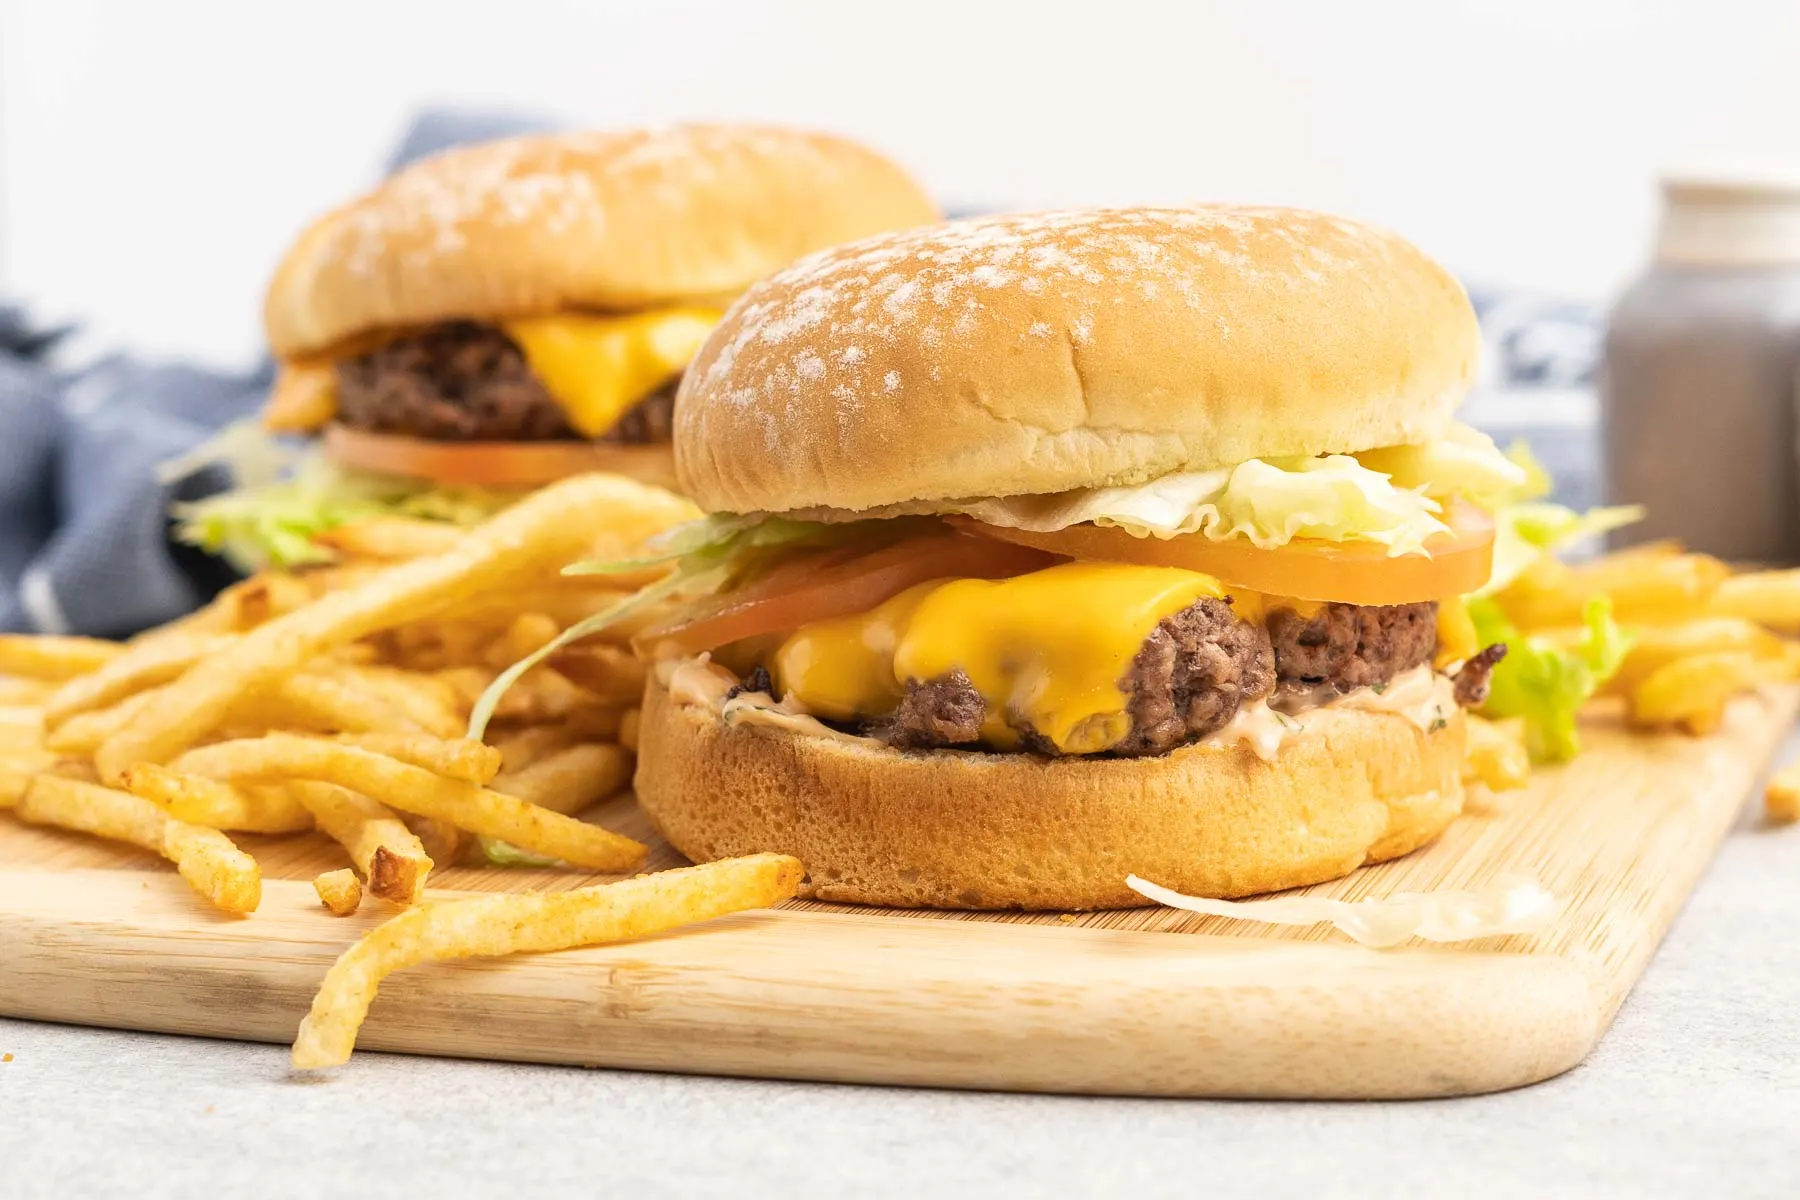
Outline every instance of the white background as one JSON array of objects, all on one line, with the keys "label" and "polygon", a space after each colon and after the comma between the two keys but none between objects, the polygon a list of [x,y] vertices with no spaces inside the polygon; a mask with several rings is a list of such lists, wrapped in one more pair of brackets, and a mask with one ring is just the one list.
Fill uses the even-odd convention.
[{"label": "white background", "polygon": [[1794,0],[1530,0],[1382,2],[1007,3],[527,2],[0,0],[0,293],[27,299],[47,314],[84,316],[98,336],[147,350],[234,363],[256,352],[258,296],[265,276],[299,223],[370,182],[411,111],[424,102],[501,106],[600,125],[692,117],[782,119],[856,133],[901,158],[951,203],[1014,206],[1218,198],[1299,203],[1367,216],[1403,230],[1469,277],[1602,300],[1635,270],[1652,230],[1658,169],[1691,159],[1800,157],[1800,11]]}]

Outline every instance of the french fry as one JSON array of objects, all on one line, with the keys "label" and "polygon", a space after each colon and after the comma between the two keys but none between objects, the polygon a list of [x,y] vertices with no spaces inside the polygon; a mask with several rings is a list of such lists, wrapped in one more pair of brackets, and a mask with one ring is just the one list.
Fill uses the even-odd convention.
[{"label": "french fry", "polygon": [[1709,735],[1719,727],[1727,701],[1736,693],[1753,688],[1770,677],[1770,666],[1750,653],[1737,651],[1700,654],[1677,659],[1657,669],[1641,682],[1630,696],[1630,715],[1634,724],[1650,727],[1675,725],[1695,736]]},{"label": "french fry", "polygon": [[465,782],[444,778],[423,769],[354,747],[292,735],[272,734],[261,738],[211,744],[187,751],[173,764],[177,769],[229,780],[288,777],[336,783],[398,809],[448,821],[467,831],[504,840],[520,849],[598,871],[628,871],[640,864],[648,848],[630,838]]},{"label": "french fry", "polygon": [[1608,556],[1574,567],[1548,558],[1540,560],[1497,597],[1508,616],[1524,629],[1580,625],[1585,602],[1597,595],[1610,597],[1615,618],[1621,621],[1677,620],[1705,613],[1711,598],[1729,576],[1729,568],[1717,559],[1697,554],[1639,555]]},{"label": "french fry", "polygon": [[360,586],[324,596],[310,606],[257,627],[199,662],[172,688],[168,703],[149,708],[106,741],[94,757],[103,778],[116,781],[136,762],[168,762],[222,725],[241,697],[263,691],[331,648],[356,641],[378,631],[437,613],[464,594],[503,589],[519,573],[567,561],[594,543],[594,513],[606,513],[608,532],[628,545],[689,515],[693,507],[671,494],[606,474],[573,477],[538,491],[465,536],[446,554],[393,566]]},{"label": "french fry", "polygon": [[488,647],[483,656],[486,665],[498,671],[535,652],[554,639],[563,629],[550,615],[540,612],[521,612]]},{"label": "french fry", "polygon": [[291,727],[314,732],[366,732],[400,730],[423,732],[400,708],[385,697],[355,686],[343,677],[308,672],[294,674],[276,682],[266,694],[248,698],[240,716],[270,728]]},{"label": "french fry", "polygon": [[1780,823],[1792,823],[1800,819],[1800,763],[1792,763],[1776,771],[1770,779],[1765,794],[1765,811],[1769,820]]},{"label": "french fry", "polygon": [[349,867],[319,874],[313,881],[314,888],[325,908],[334,916],[346,916],[354,914],[360,907],[363,895],[362,883]]},{"label": "french fry", "polygon": [[400,905],[418,902],[434,862],[416,836],[391,810],[366,796],[335,784],[312,781],[293,781],[286,786],[310,812],[319,829],[345,848],[372,894]]},{"label": "french fry", "polygon": [[357,734],[341,734],[335,740],[431,771],[446,778],[482,785],[489,784],[501,770],[503,759],[501,750],[467,738],[443,739],[421,734],[390,732],[372,732]]},{"label": "french fry", "polygon": [[403,712],[411,723],[427,733],[446,738],[459,736],[466,727],[468,709],[455,689],[430,675],[387,666],[369,665],[350,665],[334,669],[333,674],[382,698]]},{"label": "french fry", "polygon": [[1735,575],[1725,580],[1708,599],[1707,611],[1713,615],[1743,618],[1784,633],[1800,633],[1800,568],[1793,569],[1749,572]]},{"label": "french fry", "polygon": [[604,699],[628,705],[641,701],[647,672],[644,665],[634,654],[622,647],[595,642],[584,642],[560,651],[551,657],[550,663],[571,682]]},{"label": "french fry", "polygon": [[425,962],[543,952],[635,939],[741,911],[767,907],[793,897],[804,873],[799,861],[782,855],[760,854],[564,892],[483,896],[435,903],[412,909],[384,923],[338,958],[325,977],[293,1045],[292,1065],[301,1070],[335,1067],[347,1061],[382,980],[399,969]]},{"label": "french fry", "polygon": [[170,860],[193,889],[223,911],[241,915],[255,911],[261,900],[261,875],[256,863],[219,831],[177,820],[153,803],[133,794],[52,774],[35,775],[16,807],[17,816],[30,823],[52,825],[138,845]]},{"label": "french fry", "polygon": [[0,752],[13,749],[44,749],[45,739],[41,710],[33,706],[7,706],[0,706]]},{"label": "french fry", "polygon": [[447,821],[407,814],[405,823],[418,839],[433,863],[454,865],[461,862],[472,840],[467,834]]},{"label": "french fry", "polygon": [[202,660],[224,654],[235,640],[231,635],[181,634],[134,645],[94,672],[70,680],[52,696],[45,706],[46,723],[52,728],[82,712],[103,708],[135,693],[164,684],[180,676]]},{"label": "french fry", "polygon": [[313,815],[287,790],[275,787],[243,788],[198,775],[185,774],[154,764],[136,764],[127,770],[123,783],[126,790],[153,803],[178,820],[221,830],[264,833],[292,833],[314,828]]},{"label": "french fry", "polygon": [[453,549],[467,531],[458,526],[442,522],[395,516],[369,518],[345,524],[313,534],[311,541],[350,559],[407,560],[442,554]]},{"label": "french fry", "polygon": [[1618,671],[1601,688],[1607,694],[1630,695],[1652,674],[1677,659],[1704,654],[1747,653],[1770,666],[1769,678],[1792,677],[1800,668],[1795,646],[1751,621],[1735,617],[1707,617],[1669,624],[1646,624],[1633,627],[1634,641]]},{"label": "french fry", "polygon": [[57,753],[72,757],[89,758],[108,737],[122,727],[140,711],[157,700],[163,689],[159,687],[131,695],[107,707],[80,712],[48,731],[45,744]]},{"label": "french fry", "polygon": [[502,734],[489,733],[494,737],[493,745],[502,757],[502,771],[515,773],[546,757],[587,740],[577,729],[565,723],[528,726]]},{"label": "french fry", "polygon": [[632,755],[615,744],[585,743],[568,747],[545,757],[522,769],[504,773],[493,780],[492,788],[554,812],[572,815],[582,812],[624,788],[630,781],[634,760]]},{"label": "french fry", "polygon": [[39,750],[24,749],[0,754],[0,810],[16,808],[29,788],[35,776],[54,767],[57,761],[55,756]]},{"label": "french fry", "polygon": [[[536,723],[555,721],[581,710],[605,703],[548,665],[540,665],[527,672],[501,697],[493,715],[494,720]],[[438,672],[434,677],[450,686],[472,707],[496,676],[494,672],[479,667],[457,667]]]},{"label": "french fry", "polygon": [[621,745],[635,753],[638,747],[641,712],[639,707],[633,707],[624,711],[620,725],[618,739]]},{"label": "french fry", "polygon": [[56,690],[54,682],[37,679],[8,676],[0,676],[0,705],[23,705],[40,706]]},{"label": "french fry", "polygon": [[283,365],[261,411],[263,428],[276,433],[315,433],[331,421],[337,410],[335,379],[328,366],[320,364]]},{"label": "french fry", "polygon": [[1529,781],[1530,763],[1526,747],[1523,717],[1492,721],[1472,714],[1467,717],[1464,780],[1480,782],[1492,791],[1512,790],[1525,787]]},{"label": "french fry", "polygon": [[63,681],[98,670],[119,656],[126,649],[120,643],[93,638],[10,634],[0,634],[0,675],[10,675],[48,681]]}]

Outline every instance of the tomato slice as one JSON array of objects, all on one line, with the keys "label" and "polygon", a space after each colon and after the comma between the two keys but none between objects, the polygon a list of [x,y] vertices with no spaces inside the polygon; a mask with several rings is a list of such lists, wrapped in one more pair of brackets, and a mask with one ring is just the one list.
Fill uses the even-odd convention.
[{"label": "tomato slice", "polygon": [[1122,529],[1084,524],[1045,534],[987,525],[968,518],[948,518],[955,527],[1078,559],[1115,561],[1184,568],[1209,574],[1232,586],[1280,596],[1363,605],[1389,605],[1438,600],[1475,591],[1486,583],[1491,571],[1494,536],[1492,517],[1473,505],[1451,501],[1443,516],[1451,531],[1426,540],[1429,554],[1390,556],[1380,543],[1297,540],[1277,548],[1261,548],[1242,538],[1215,540],[1198,534],[1166,539],[1136,536]]},{"label": "tomato slice", "polygon": [[326,453],[344,466],[378,473],[420,479],[444,485],[501,488],[536,488],[573,475],[594,471],[610,471],[660,485],[674,486],[672,449],[669,444],[636,445],[572,440],[523,442],[450,442],[381,434],[332,423],[323,434]]},{"label": "tomato slice", "polygon": [[789,631],[815,621],[868,611],[916,584],[942,578],[1005,578],[1051,566],[1060,556],[1029,547],[947,529],[871,548],[867,544],[836,546],[786,559],[742,587],[706,599],[663,622],[639,633],[633,643],[641,650],[671,646],[682,653],[692,654],[748,638]]}]

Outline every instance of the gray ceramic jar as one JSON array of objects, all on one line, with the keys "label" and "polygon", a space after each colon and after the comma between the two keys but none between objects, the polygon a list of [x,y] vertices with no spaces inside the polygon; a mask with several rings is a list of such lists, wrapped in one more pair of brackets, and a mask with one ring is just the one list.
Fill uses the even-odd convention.
[{"label": "gray ceramic jar", "polygon": [[1796,408],[1800,401],[1800,172],[1791,178],[1693,177],[1664,180],[1662,216],[1653,264],[1619,299],[1610,315],[1600,387],[1604,433],[1606,491],[1610,502],[1646,504],[1648,519],[1614,536],[1619,543],[1674,537],[1692,548],[1743,562],[1800,563],[1800,449]]}]

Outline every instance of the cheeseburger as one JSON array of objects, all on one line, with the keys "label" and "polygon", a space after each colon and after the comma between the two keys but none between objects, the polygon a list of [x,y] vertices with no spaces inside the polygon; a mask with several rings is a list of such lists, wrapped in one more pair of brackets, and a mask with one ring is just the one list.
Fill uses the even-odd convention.
[{"label": "cheeseburger", "polygon": [[306,556],[305,535],[377,509],[472,523],[526,490],[581,471],[605,469],[672,486],[671,411],[676,383],[726,305],[756,278],[823,246],[938,219],[934,203],[899,166],[855,142],[817,133],[746,125],[695,126],[518,138],[459,148],[419,162],[307,228],[280,263],[267,296],[264,323],[280,372],[263,417],[269,432],[320,435],[327,467],[315,462],[282,486],[222,497],[186,511],[188,536],[255,561]]},{"label": "cheeseburger", "polygon": [[1465,293],[1445,270],[1398,236],[1350,221],[1291,209],[1188,208],[1078,211],[975,220],[875,237],[817,254],[753,286],[710,335],[682,383],[673,420],[680,484],[712,517],[669,536],[680,603],[636,636],[654,666],[641,714],[637,795],[668,841],[694,860],[779,850],[807,864],[806,894],[825,900],[956,908],[1106,908],[1144,903],[1125,881],[1133,873],[1196,895],[1233,897],[1324,881],[1430,842],[1463,808],[1464,708],[1479,702],[1502,647],[1478,645],[1461,598],[1488,579],[1494,526],[1484,506],[1520,483],[1521,470],[1451,415],[1474,374],[1479,332]]}]

